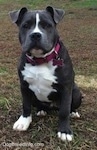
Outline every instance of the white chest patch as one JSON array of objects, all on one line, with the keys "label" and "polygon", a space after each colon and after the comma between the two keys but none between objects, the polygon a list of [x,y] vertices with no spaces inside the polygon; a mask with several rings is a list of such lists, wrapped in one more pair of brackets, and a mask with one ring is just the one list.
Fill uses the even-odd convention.
[{"label": "white chest patch", "polygon": [[47,63],[49,64],[44,64],[37,66],[33,66],[30,64],[26,63],[23,71],[22,72],[23,77],[24,75],[24,80],[28,82],[29,86],[29,90],[30,88],[35,94],[38,99],[39,100],[45,102],[50,102],[49,98],[48,100],[48,95],[52,92],[56,92],[56,90],[52,88],[52,83],[57,83],[56,79],[58,78],[55,75],[54,77],[55,70],[57,67],[58,66],[54,66],[53,67],[52,62]]}]

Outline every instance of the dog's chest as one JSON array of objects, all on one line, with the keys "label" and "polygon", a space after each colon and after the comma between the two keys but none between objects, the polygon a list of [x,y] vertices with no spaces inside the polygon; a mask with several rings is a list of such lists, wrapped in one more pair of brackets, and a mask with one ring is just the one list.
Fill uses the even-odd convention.
[{"label": "dog's chest", "polygon": [[44,64],[37,66],[33,66],[30,64],[26,63],[24,67],[24,71],[23,69],[22,74],[23,76],[25,81],[27,81],[29,85],[29,89],[33,91],[38,99],[39,100],[45,102],[49,102],[50,100],[48,99],[48,95],[52,92],[56,92],[55,88],[54,90],[52,86],[53,83],[57,83],[56,79],[58,78],[53,74],[55,74],[55,70],[57,66],[53,66],[52,63],[52,62],[47,63],[49,64]]}]

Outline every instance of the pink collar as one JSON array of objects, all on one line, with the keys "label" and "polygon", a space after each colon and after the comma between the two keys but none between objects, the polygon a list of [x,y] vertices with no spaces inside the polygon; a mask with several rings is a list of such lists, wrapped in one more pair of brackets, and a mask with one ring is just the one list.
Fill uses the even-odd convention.
[{"label": "pink collar", "polygon": [[33,57],[33,58],[30,56],[26,54],[26,56],[28,63],[32,64],[33,66],[38,65],[40,65],[44,63],[48,63],[50,61],[54,62],[53,63],[53,65],[62,66],[63,66],[63,59],[60,59],[58,55],[58,54],[60,50],[60,44],[58,43],[57,42],[56,46],[55,46],[53,51],[44,57],[38,57],[40,58]]}]

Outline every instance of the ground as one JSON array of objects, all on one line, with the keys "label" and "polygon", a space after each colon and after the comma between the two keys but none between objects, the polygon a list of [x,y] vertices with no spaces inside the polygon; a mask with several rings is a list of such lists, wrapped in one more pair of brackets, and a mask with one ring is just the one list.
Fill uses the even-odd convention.
[{"label": "ground", "polygon": [[[0,149],[13,150],[32,150],[30,149],[39,150],[97,150],[97,88],[97,0],[61,0],[51,1],[53,0],[36,0],[38,1],[26,0],[15,1],[13,0],[0,0]],[[45,7],[48,5],[52,5],[64,9],[66,13],[63,20],[58,26],[58,30],[65,45],[67,47],[73,63],[76,76],[75,78],[84,96],[83,102],[79,110],[81,117],[80,119],[71,119],[71,126],[73,130],[74,134],[74,140],[69,143],[63,142],[58,139],[56,135],[57,131],[58,112],[52,112],[45,117],[40,118],[35,115],[35,109],[32,111],[33,115],[33,121],[28,131],[24,132],[17,132],[12,130],[12,126],[21,113],[22,104],[21,103],[21,96],[19,86],[19,81],[17,73],[17,67],[19,58],[21,51],[21,47],[18,41],[18,29],[11,21],[8,13],[12,10],[18,9],[24,6],[26,6],[31,9],[40,9]]]}]

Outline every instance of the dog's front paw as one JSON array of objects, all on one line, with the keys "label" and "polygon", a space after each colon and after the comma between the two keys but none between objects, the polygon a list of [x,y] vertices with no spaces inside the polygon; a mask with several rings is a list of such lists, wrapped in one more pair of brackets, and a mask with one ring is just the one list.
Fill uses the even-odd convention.
[{"label": "dog's front paw", "polygon": [[58,132],[58,138],[59,138],[63,141],[72,141],[73,140],[73,136],[74,135],[65,133],[59,132]]},{"label": "dog's front paw", "polygon": [[13,128],[14,130],[21,131],[26,131],[27,130],[29,126],[32,121],[32,117],[31,116],[25,117],[24,117],[21,115],[19,119],[14,123]]},{"label": "dog's front paw", "polygon": [[61,139],[63,141],[72,141],[73,139],[73,135],[72,131],[69,126],[65,127],[66,126],[61,124],[62,126],[61,125],[59,131],[58,129],[58,134],[57,134],[59,139]]}]

